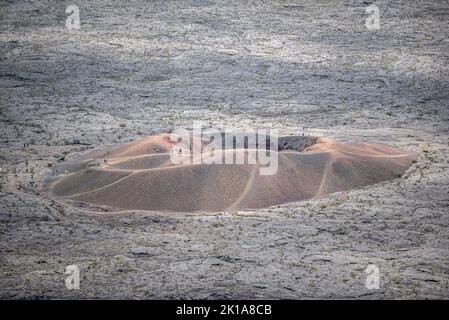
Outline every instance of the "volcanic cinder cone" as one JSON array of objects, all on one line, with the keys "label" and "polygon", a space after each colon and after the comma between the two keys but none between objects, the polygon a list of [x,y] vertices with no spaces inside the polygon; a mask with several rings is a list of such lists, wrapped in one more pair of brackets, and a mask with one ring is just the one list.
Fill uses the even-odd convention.
[{"label": "volcanic cinder cone", "polygon": [[[397,178],[406,170],[417,156],[385,145],[364,143],[356,144],[343,144],[327,138],[312,139],[307,137],[281,138],[278,151],[274,151],[278,157],[278,169],[274,175],[261,175],[259,170],[262,165],[258,161],[254,164],[173,164],[169,153],[174,144],[167,133],[144,138],[135,142],[105,151],[95,152],[66,163],[59,167],[49,186],[50,193],[55,197],[99,206],[107,206],[111,211],[138,210],[192,212],[197,211],[214,212],[218,211],[260,208],[290,202],[316,198],[332,193],[364,186],[378,182]],[[223,152],[236,154],[243,153],[248,157],[254,156],[256,150],[247,145],[246,148],[224,150]]]}]

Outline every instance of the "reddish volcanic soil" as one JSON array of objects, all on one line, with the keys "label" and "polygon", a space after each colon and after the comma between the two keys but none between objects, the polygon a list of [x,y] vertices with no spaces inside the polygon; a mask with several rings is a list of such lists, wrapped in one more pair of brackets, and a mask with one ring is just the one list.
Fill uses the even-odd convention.
[{"label": "reddish volcanic soil", "polygon": [[[176,165],[172,163],[169,152],[173,144],[167,134],[152,136],[109,150],[92,153],[63,164],[49,181],[50,194],[60,199],[107,207],[111,211],[137,210],[186,212],[203,211],[211,212],[268,207],[288,202],[317,198],[335,192],[348,190],[399,177],[418,156],[385,145],[361,143],[357,144],[343,144],[328,138],[317,138],[300,150],[295,150],[282,143],[283,150],[274,153],[278,158],[278,171],[272,175],[260,175],[260,168],[264,166],[258,161],[254,164],[180,164]],[[255,157],[256,149],[226,149],[224,152],[238,154],[244,153],[246,157]],[[199,153],[206,160],[211,155],[204,153]],[[311,139],[307,137],[297,137],[297,139]]]}]

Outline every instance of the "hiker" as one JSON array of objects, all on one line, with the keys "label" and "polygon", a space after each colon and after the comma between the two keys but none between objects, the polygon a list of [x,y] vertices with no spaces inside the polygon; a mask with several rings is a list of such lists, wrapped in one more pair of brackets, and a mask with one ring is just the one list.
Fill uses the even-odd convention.
[{"label": "hiker", "polygon": [[110,152],[107,152],[103,159],[103,161],[101,161],[98,163],[96,164],[101,167],[107,166],[108,162],[108,157],[110,156]]},{"label": "hiker", "polygon": [[309,128],[308,124],[304,124],[303,129],[303,136],[310,136],[309,129]]}]

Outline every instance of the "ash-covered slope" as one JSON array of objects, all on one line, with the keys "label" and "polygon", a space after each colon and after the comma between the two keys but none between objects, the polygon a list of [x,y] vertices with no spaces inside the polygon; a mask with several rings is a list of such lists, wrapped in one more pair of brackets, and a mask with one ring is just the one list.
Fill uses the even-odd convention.
[{"label": "ash-covered slope", "polygon": [[[51,195],[63,199],[109,207],[111,211],[131,210],[170,211],[190,212],[199,211],[217,211],[260,208],[288,202],[314,198],[335,192],[351,189],[398,177],[410,166],[416,155],[384,145],[363,143],[346,145],[327,138],[310,138],[306,137],[280,138],[279,149],[272,152],[278,161],[276,174],[270,175],[261,175],[260,170],[263,166],[258,159],[249,164],[247,158],[256,159],[256,150],[247,145],[243,148],[223,150],[223,154],[232,153],[234,157],[245,155],[245,164],[205,164],[204,162],[187,164],[172,164],[169,151],[174,145],[167,134],[151,136],[123,146],[102,152],[96,152],[64,164],[64,170],[60,169],[61,173],[52,179],[49,188]],[[210,159],[211,155],[203,152],[199,154],[204,159]]]}]

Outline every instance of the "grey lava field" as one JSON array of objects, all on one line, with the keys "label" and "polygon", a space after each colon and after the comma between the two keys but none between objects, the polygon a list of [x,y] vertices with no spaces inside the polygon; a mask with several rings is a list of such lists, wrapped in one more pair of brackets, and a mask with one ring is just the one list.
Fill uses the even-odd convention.
[{"label": "grey lava field", "polygon": [[[445,1],[358,1],[352,0],[194,1],[158,0],[102,1],[0,1],[0,299],[449,299],[449,3]],[[358,144],[389,146],[368,155],[407,155],[407,162],[366,160],[359,149],[336,149],[350,152],[332,183],[313,177],[291,180],[307,163],[321,175],[336,167],[320,165],[303,154],[294,159],[283,154],[279,180],[250,180],[249,170],[183,170],[171,175],[163,165],[155,183],[151,183],[153,171],[137,180],[129,159],[105,158],[103,167],[79,169],[81,173],[57,170],[90,153],[126,146],[134,142],[181,128],[191,128],[195,120],[210,128],[277,129],[280,136],[309,136],[336,141],[339,146]],[[196,205],[203,197],[180,191],[222,192],[223,204]],[[79,289],[67,286],[67,266],[76,266],[79,271]],[[311,193],[302,198],[282,187],[287,179],[292,186],[310,186]],[[379,28],[371,28],[368,22],[372,14],[365,10],[373,4],[379,11]],[[71,4],[79,8],[79,29],[68,23]],[[378,287],[369,286],[367,267],[374,265],[378,271]],[[145,191],[163,186],[165,191],[144,203]],[[49,193],[48,177],[64,182]],[[366,183],[340,182],[366,174]],[[330,149],[310,146],[312,153]],[[96,196],[78,196],[93,189]],[[252,199],[266,200],[263,205],[255,205]],[[151,170],[153,166],[145,164],[137,170]],[[133,175],[134,181],[113,174]],[[121,168],[114,160],[130,162]],[[256,189],[270,183],[277,188]],[[175,208],[167,196],[180,204]],[[132,156],[147,156],[143,151]]]}]

